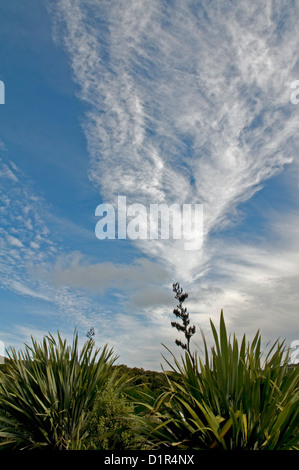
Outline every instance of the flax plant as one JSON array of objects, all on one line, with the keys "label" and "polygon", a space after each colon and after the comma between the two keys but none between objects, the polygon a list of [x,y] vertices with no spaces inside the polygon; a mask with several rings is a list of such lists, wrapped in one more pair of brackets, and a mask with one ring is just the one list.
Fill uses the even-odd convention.
[{"label": "flax plant", "polygon": [[261,348],[261,336],[258,331],[251,343],[247,343],[244,335],[239,345],[235,334],[232,339],[227,333],[223,312],[221,310],[219,333],[211,320],[214,345],[209,352],[203,331],[204,357],[200,358],[195,352],[192,356],[188,350],[179,359],[167,348],[173,358],[171,362],[165,359],[170,369],[168,373],[168,386],[149,410],[149,418],[143,420],[141,427],[145,437],[144,444],[148,448],[158,449],[166,447],[171,448],[201,450],[213,449],[232,450],[299,450],[299,368],[288,369],[288,353],[283,343],[276,341],[266,355]]},{"label": "flax plant", "polygon": [[86,341],[79,352],[78,335],[75,331],[72,345],[68,345],[66,341],[62,339],[59,333],[57,342],[50,333],[40,344],[32,338],[32,346],[26,345],[24,351],[16,352],[13,348],[9,355],[9,361],[4,371],[0,373],[0,443],[3,448],[14,449],[29,449],[40,448],[57,450],[82,449],[87,435],[88,420],[97,390],[104,386],[111,372],[112,366],[115,360],[112,349],[108,350],[107,345],[101,350],[94,350],[95,344],[93,340]]}]

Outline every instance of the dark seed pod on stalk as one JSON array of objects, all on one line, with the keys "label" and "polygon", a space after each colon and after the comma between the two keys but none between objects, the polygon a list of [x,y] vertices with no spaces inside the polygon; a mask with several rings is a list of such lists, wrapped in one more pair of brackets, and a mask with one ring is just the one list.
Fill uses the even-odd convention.
[{"label": "dark seed pod on stalk", "polygon": [[185,309],[182,304],[188,296],[183,290],[178,283],[173,283],[173,290],[175,293],[175,297],[179,302],[176,309],[173,310],[174,315],[178,318],[182,320],[183,325],[177,322],[171,322],[171,326],[176,328],[179,331],[184,333],[187,342],[183,343],[182,341],[177,339],[175,343],[183,349],[187,351],[191,359],[194,367],[195,361],[194,356],[190,350],[190,341],[191,337],[195,334],[196,330],[196,326],[189,326],[190,322],[189,318],[189,314],[186,307]]}]

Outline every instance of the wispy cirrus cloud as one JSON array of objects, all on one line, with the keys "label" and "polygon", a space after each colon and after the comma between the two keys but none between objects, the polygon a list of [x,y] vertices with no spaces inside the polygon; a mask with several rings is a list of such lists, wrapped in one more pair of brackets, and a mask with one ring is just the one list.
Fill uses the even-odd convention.
[{"label": "wispy cirrus cloud", "polygon": [[[104,198],[114,201],[117,194],[124,193],[131,201],[152,202],[199,202],[204,204],[205,237],[212,231],[229,223],[238,204],[247,200],[270,178],[292,162],[294,154],[293,140],[294,128],[298,123],[298,115],[289,102],[289,85],[298,70],[296,59],[295,11],[299,6],[286,7],[285,3],[261,5],[257,2],[224,5],[220,1],[210,8],[193,1],[175,3],[170,7],[167,2],[153,2],[145,5],[144,1],[117,2],[89,2],[61,0],[53,8],[57,35],[61,36],[71,60],[74,77],[80,87],[80,97],[89,104],[84,126],[91,157],[90,166],[90,178],[101,190]],[[175,249],[165,248],[166,244],[159,244],[160,256],[170,261]],[[143,244],[142,249],[150,253],[154,244]],[[59,33],[59,22],[65,27]]]},{"label": "wispy cirrus cloud", "polygon": [[0,159],[0,192],[1,196],[0,213],[0,240],[1,248],[0,265],[1,287],[20,296],[32,300],[39,300],[56,306],[58,317],[61,313],[64,317],[83,325],[88,324],[88,314],[92,314],[93,310],[90,299],[81,292],[64,286],[54,287],[46,273],[55,263],[62,250],[57,235],[53,227],[49,228],[48,223],[50,210],[45,201],[41,196],[35,194],[28,179],[14,163],[7,159]]}]

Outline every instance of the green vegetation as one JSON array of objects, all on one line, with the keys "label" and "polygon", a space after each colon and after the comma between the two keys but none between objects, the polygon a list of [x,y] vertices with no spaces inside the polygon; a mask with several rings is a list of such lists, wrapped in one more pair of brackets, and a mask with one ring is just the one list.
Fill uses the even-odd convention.
[{"label": "green vegetation", "polygon": [[121,450],[135,448],[138,444],[138,439],[136,431],[136,421],[134,418],[134,404],[126,398],[126,395],[123,387],[119,387],[115,382],[114,378],[108,380],[107,386],[103,389],[98,389],[93,408],[90,417],[88,429],[89,434],[86,440],[86,448],[98,450]]},{"label": "green vegetation", "polygon": [[116,358],[106,345],[100,355],[99,350],[94,351],[93,331],[88,332],[88,339],[79,354],[77,334],[71,347],[58,336],[58,342],[49,334],[40,345],[32,339],[33,346],[18,354],[13,350],[8,363],[0,368],[0,444],[7,449],[95,449],[102,450],[153,449],[204,450],[208,449],[235,450],[299,450],[299,367],[288,368],[289,355],[283,343],[275,342],[268,352],[264,353],[261,348],[261,336],[258,331],[250,344],[243,335],[241,342],[227,334],[223,311],[220,316],[219,332],[211,321],[214,346],[209,350],[202,332],[204,353],[202,358],[191,352],[190,340],[195,331],[195,326],[190,326],[189,314],[183,304],[188,297],[178,284],[173,284],[175,298],[180,302],[173,312],[177,321],[170,324],[183,334],[186,341],[176,340],[176,344],[184,351],[179,358],[169,350],[172,360],[165,360],[169,372],[154,372],[115,364]]},{"label": "green vegetation", "polygon": [[246,345],[244,336],[240,346],[234,336],[232,342],[227,335],[223,314],[221,314],[219,336],[212,322],[211,322],[215,343],[210,355],[205,344],[205,362],[195,356],[194,364],[187,351],[181,365],[173,354],[174,361],[173,370],[179,374],[179,380],[170,377],[168,387],[156,403],[156,415],[159,420],[159,427],[149,422],[144,422],[148,443],[152,448],[171,447],[198,450],[212,449],[235,450],[284,450],[299,449],[299,369],[288,370],[287,366],[288,360],[282,345],[275,344],[262,364],[260,347],[261,337],[257,334],[251,344]]},{"label": "green vegetation", "polygon": [[98,350],[94,351],[94,341],[86,341],[80,353],[78,346],[78,335],[74,334],[73,345],[69,345],[58,336],[58,342],[50,335],[44,338],[43,342],[39,345],[32,337],[32,347],[26,345],[24,352],[17,353],[14,349],[9,357],[9,361],[1,374],[0,387],[0,434],[2,447],[13,449],[30,449],[37,448],[62,449],[80,449],[84,443],[90,413],[95,397],[97,389],[104,387],[115,360],[112,356],[113,352],[105,346],[100,355]]}]

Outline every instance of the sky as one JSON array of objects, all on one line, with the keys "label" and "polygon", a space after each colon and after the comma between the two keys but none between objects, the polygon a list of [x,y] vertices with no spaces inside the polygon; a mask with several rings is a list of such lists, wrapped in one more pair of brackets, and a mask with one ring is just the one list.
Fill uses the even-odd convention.
[{"label": "sky", "polygon": [[[229,333],[241,338],[245,333],[249,342],[259,329],[264,346],[279,339],[288,345],[299,339],[299,198],[298,128],[299,118],[298,1],[221,0],[150,0],[11,0],[0,2],[0,79],[5,89],[5,101],[0,107],[0,341],[8,348],[21,349],[30,342],[58,332],[71,342],[75,330],[82,345],[89,329],[94,327],[96,347],[110,346],[121,364],[160,371],[166,352],[164,345],[180,355],[175,339],[184,339],[171,325],[176,304],[171,284],[178,282],[189,295],[185,303],[196,330],[191,348],[201,350],[201,329],[209,342],[211,338],[210,319],[218,326],[222,308]],[[203,208],[203,243],[197,250],[186,250],[182,239],[99,239],[96,235],[96,208],[105,202],[115,207],[119,196],[125,196],[128,204],[141,204],[148,209],[151,204],[201,204]]]}]

